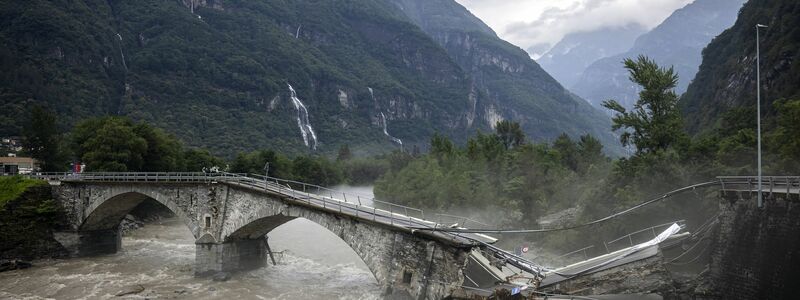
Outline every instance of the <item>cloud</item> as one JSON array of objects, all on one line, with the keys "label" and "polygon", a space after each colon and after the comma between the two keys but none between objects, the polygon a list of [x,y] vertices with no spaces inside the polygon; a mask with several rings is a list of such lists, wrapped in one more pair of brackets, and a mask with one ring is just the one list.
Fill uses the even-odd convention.
[{"label": "cloud", "polygon": [[604,28],[621,27],[636,23],[648,28],[656,27],[675,10],[688,4],[693,0],[501,0],[456,0],[489,25],[503,38],[524,49],[528,49],[532,56],[537,57],[569,33],[591,31]]}]

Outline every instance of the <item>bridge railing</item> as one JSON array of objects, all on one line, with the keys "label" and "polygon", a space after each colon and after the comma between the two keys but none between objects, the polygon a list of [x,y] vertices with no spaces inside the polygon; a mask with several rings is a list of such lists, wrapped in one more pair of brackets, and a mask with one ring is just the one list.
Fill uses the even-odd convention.
[{"label": "bridge railing", "polygon": [[437,224],[446,225],[456,225],[460,227],[464,227],[473,229],[484,228],[491,228],[492,226],[488,224],[479,221],[463,216],[454,215],[441,213],[435,213],[435,220]]},{"label": "bridge railing", "polygon": [[683,229],[686,225],[686,220],[677,220],[677,221],[661,224],[653,226],[636,231],[627,234],[607,242],[603,242],[607,253],[611,253],[609,245],[617,243],[621,241],[629,241],[628,247],[633,247],[637,242],[635,244],[633,237],[642,233],[650,232],[652,234],[652,238],[655,238],[659,235],[656,229],[669,227],[673,224],[678,224]]},{"label": "bridge railing", "polygon": [[242,174],[230,173],[214,173],[192,172],[84,172],[80,173],[58,172],[36,172],[24,175],[28,177],[46,180],[51,180],[68,181],[72,180],[79,181],[97,181],[120,182],[210,182],[222,180],[231,180]]},{"label": "bridge railing", "polygon": [[[762,191],[769,193],[800,193],[800,176],[762,176]],[[754,176],[719,176],[720,184],[723,192],[732,190],[735,191],[758,191],[758,177]]]},{"label": "bridge railing", "polygon": [[[299,200],[304,200],[310,204],[316,204],[343,212],[345,208],[359,216],[359,214],[369,215],[373,220],[388,219],[389,223],[393,224],[400,220],[417,226],[436,227],[437,223],[425,220],[425,214],[423,210],[380,200],[362,195],[344,192],[317,185],[297,181],[244,173],[212,172],[84,172],[80,173],[58,172],[38,172],[25,175],[29,177],[46,180],[71,181],[133,182],[213,182],[224,181],[247,185],[254,188],[273,190]],[[377,208],[375,204],[380,204],[384,209]]]},{"label": "bridge railing", "polygon": [[[668,227],[673,224],[677,224],[683,228],[685,227],[685,220],[678,220],[671,222],[652,226],[632,232],[609,241],[603,241],[603,243],[605,254],[611,253],[618,250],[633,246],[642,242],[642,234],[649,233],[653,236],[646,239],[656,238],[659,233],[658,229]],[[595,245],[589,245],[589,246],[572,251],[555,257],[556,260],[564,260],[573,257],[577,254],[582,254],[583,260],[589,259],[590,255],[594,255],[603,254],[603,249],[592,251],[588,251],[595,248]],[[623,242],[628,240],[629,244],[622,244],[625,246],[617,246]]]},{"label": "bridge railing", "polygon": [[[357,217],[362,214],[366,217],[371,217],[375,222],[380,218],[386,218],[391,225],[401,220],[415,225],[431,227],[436,227],[436,223],[425,220],[425,214],[423,210],[415,208],[383,201],[363,195],[345,192],[309,183],[255,174],[236,174],[226,173],[233,182],[247,184],[255,188],[272,190],[291,197],[300,201],[305,201],[309,204],[316,204],[342,212],[354,212]],[[381,204],[384,208],[377,208],[375,204]]]}]

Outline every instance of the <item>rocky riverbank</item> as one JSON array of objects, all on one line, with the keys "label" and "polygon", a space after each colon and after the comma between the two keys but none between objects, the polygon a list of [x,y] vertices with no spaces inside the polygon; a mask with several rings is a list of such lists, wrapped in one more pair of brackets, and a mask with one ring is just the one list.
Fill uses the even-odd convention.
[{"label": "rocky riverbank", "polygon": [[[53,200],[50,186],[44,183],[27,186],[23,192],[5,202],[0,208],[0,259],[25,260],[66,257],[67,253],[63,248],[53,237],[53,232],[63,228],[66,223],[66,217],[60,206]],[[22,183],[23,179],[11,177],[2,178],[4,185]]]}]

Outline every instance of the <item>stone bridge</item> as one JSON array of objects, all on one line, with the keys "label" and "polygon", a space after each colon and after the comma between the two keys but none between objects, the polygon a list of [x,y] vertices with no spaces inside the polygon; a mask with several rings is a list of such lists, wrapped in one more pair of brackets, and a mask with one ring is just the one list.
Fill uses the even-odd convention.
[{"label": "stone bridge", "polygon": [[303,218],[313,221],[340,237],[364,262],[387,294],[416,298],[438,299],[448,295],[464,281],[463,271],[474,242],[449,233],[411,230],[412,226],[436,226],[436,224],[393,212],[404,208],[400,206],[390,206],[388,211],[305,192],[296,185],[290,189],[292,183],[259,179],[230,174],[214,175],[182,174],[94,174],[49,176],[57,198],[67,213],[71,230],[57,233],[56,238],[73,256],[82,256],[113,253],[121,248],[119,225],[124,216],[145,199],[152,199],[166,206],[190,229],[196,240],[196,260],[194,271],[197,276],[264,266],[268,256],[266,233],[295,218]]}]

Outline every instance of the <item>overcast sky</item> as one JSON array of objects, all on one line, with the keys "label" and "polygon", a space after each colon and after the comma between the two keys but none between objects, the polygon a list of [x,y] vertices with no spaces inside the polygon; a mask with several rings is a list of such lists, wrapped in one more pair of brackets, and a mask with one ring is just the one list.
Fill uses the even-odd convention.
[{"label": "overcast sky", "polygon": [[648,28],[656,27],[675,10],[684,6],[693,0],[456,0],[489,25],[502,38],[528,51],[535,58],[554,45],[565,35],[572,32],[589,31],[606,27],[627,25],[633,23],[638,23]]}]

